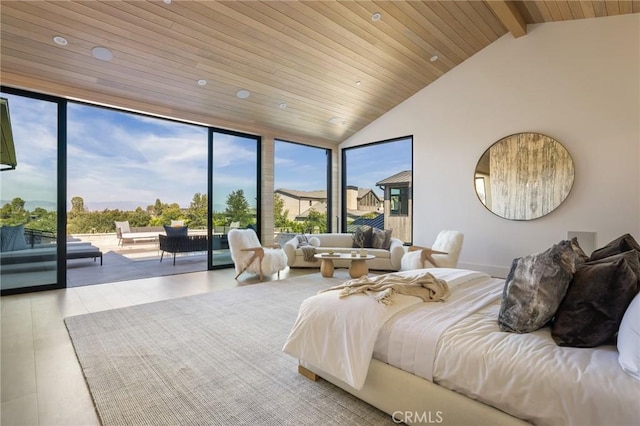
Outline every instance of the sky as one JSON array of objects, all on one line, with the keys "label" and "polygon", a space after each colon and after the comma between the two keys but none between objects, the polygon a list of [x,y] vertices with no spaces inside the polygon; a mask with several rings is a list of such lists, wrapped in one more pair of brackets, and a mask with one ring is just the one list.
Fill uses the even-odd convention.
[{"label": "sky", "polygon": [[[71,102],[68,102],[67,133],[68,199],[77,196],[82,197],[88,210],[145,208],[159,199],[165,203],[176,203],[185,208],[189,206],[194,194],[207,192],[207,128]],[[56,105],[50,102],[3,94],[8,98],[18,165],[16,170],[0,174],[0,199],[5,202],[17,197],[31,201],[56,203]],[[231,191],[243,189],[249,204],[255,206],[256,158],[256,139],[216,133],[214,137],[214,211],[224,211],[226,198]],[[326,150],[277,140],[275,147],[275,189],[318,190],[326,188]],[[377,144],[346,151],[349,167],[347,184],[375,189],[375,182],[411,167],[411,142],[397,144]]]}]

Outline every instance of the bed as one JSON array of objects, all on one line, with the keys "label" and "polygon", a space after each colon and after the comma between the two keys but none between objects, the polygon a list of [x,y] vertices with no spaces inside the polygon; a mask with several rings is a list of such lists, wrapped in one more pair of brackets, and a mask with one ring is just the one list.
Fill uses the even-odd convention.
[{"label": "bed", "polygon": [[[640,382],[624,372],[619,365],[617,348],[611,345],[587,349],[556,346],[548,327],[526,334],[499,332],[497,321],[504,281],[478,272],[455,269],[437,268],[428,271],[450,284],[450,297],[445,303],[425,303],[410,296],[395,294],[393,306],[381,307],[372,297],[357,295],[339,299],[334,292],[326,292],[305,300],[283,350],[299,360],[301,372],[310,377],[319,376],[392,415],[395,420],[409,424],[461,424],[514,425],[530,423],[541,425],[637,424],[640,417]],[[407,277],[424,271],[400,272]]]}]

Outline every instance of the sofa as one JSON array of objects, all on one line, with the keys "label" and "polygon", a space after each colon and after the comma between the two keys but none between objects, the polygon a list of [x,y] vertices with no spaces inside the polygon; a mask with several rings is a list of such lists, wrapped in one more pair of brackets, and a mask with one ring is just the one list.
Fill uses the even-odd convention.
[{"label": "sofa", "polygon": [[[405,252],[405,248],[401,240],[391,237],[389,250],[365,247],[368,254],[374,255],[375,259],[367,261],[367,266],[373,270],[396,271],[400,269],[401,261],[402,257]],[[322,234],[312,234],[307,236],[309,241],[307,247],[312,246],[318,254],[332,251],[335,253],[349,253],[354,250],[359,250],[359,248],[353,248],[353,242],[352,233],[326,233]],[[297,235],[285,242],[283,249],[287,257],[287,265],[290,267],[309,267],[320,268],[320,260],[314,261],[307,261]],[[350,259],[334,259],[333,261],[336,268],[348,268],[350,264]]]}]

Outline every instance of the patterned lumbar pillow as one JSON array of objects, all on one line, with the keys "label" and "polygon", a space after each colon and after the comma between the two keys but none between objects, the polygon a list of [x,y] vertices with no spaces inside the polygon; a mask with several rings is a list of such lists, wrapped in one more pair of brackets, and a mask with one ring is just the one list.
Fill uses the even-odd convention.
[{"label": "patterned lumbar pillow", "polygon": [[569,287],[566,296],[558,308],[552,327],[552,337],[559,346],[585,347],[593,347],[612,342],[618,330],[626,309],[638,292],[638,280],[637,271],[640,264],[640,253],[634,250],[630,250],[624,253],[585,263],[579,266]]},{"label": "patterned lumbar pillow", "polygon": [[509,332],[524,333],[535,331],[549,322],[553,317],[565,294],[577,266],[586,260],[586,256],[575,239],[562,241],[544,252],[514,259],[512,266],[505,283],[498,320],[500,330]]}]

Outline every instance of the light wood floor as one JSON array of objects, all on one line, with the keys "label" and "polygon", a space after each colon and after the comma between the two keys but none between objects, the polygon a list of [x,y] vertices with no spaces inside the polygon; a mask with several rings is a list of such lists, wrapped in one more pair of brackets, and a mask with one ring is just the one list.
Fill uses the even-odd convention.
[{"label": "light wood floor", "polygon": [[[59,425],[70,426],[99,425],[99,421],[69,337],[63,322],[64,317],[204,293],[237,286],[258,283],[258,278],[245,274],[240,277],[240,281],[233,280],[236,272],[232,269],[224,269],[87,286],[1,297],[1,355],[0,364],[1,386],[1,426],[28,425]],[[280,279],[318,272],[318,269],[288,269],[280,273]]]}]

